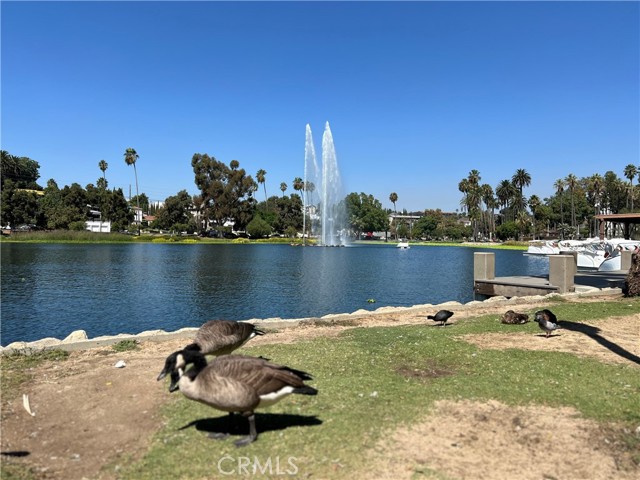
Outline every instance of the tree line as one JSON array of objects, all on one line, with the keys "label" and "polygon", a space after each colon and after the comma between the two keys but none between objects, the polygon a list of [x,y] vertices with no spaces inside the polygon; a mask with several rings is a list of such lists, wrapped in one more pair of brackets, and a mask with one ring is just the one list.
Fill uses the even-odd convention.
[{"label": "tree line", "polygon": [[[554,182],[554,195],[541,200],[537,195],[525,196],[523,190],[531,184],[531,175],[524,169],[517,169],[511,178],[500,181],[494,190],[490,185],[482,183],[479,170],[471,170],[468,175],[459,182],[458,189],[463,195],[460,204],[472,222],[473,238],[504,238],[552,236],[562,238],[581,238],[598,235],[598,223],[595,217],[602,214],[634,213],[634,199],[638,193],[633,181],[639,175],[639,168],[630,163],[623,170],[626,181],[618,177],[614,171],[607,171],[603,176],[597,173],[587,177],[579,178],[570,173]],[[610,231],[605,235],[618,235],[621,233]]]},{"label": "tree line", "polygon": [[[226,164],[207,154],[194,153],[191,162],[198,194],[192,196],[185,190],[166,198],[160,208],[152,204],[146,194],[139,194],[136,163],[140,157],[134,148],[127,148],[124,153],[125,164],[134,168],[136,196],[127,201],[121,189],[109,189],[107,177],[108,163],[102,159],[97,164],[102,174],[94,184],[83,187],[76,183],[60,188],[52,178],[43,189],[38,183],[39,163],[29,158],[14,156],[3,150],[0,165],[2,186],[0,224],[14,228],[24,225],[45,229],[85,229],[85,221],[98,211],[102,221],[112,221],[112,231],[139,231],[140,225],[134,222],[133,207],[148,214],[152,218],[143,222],[142,227],[156,230],[196,233],[211,231],[214,236],[223,236],[233,231],[245,231],[252,237],[259,238],[274,234],[293,237],[306,228],[310,234],[318,228],[311,215],[303,213],[303,204],[312,204],[315,185],[296,176],[292,183],[294,192],[286,196],[287,182],[279,183],[281,194],[268,196],[265,169],[258,170],[254,179],[235,159]],[[639,172],[633,164],[624,168],[625,182],[612,171],[579,179],[571,173],[555,182],[555,195],[542,200],[537,195],[525,196],[523,190],[531,184],[531,177],[525,169],[518,169],[510,179],[502,180],[494,189],[481,181],[480,171],[473,170],[459,182],[458,189],[463,194],[460,212],[442,212],[439,208],[416,212],[404,211],[389,222],[390,213],[395,213],[399,195],[394,191],[389,197],[394,209],[384,209],[380,201],[372,195],[361,192],[348,194],[343,201],[347,216],[347,227],[355,239],[368,232],[388,232],[391,237],[457,240],[464,238],[483,239],[503,239],[554,234],[565,239],[595,234],[596,224],[594,216],[600,213],[622,213],[634,211],[635,188],[633,182]],[[256,198],[261,185],[263,200]],[[461,217],[468,219],[468,224],[461,221]]]}]

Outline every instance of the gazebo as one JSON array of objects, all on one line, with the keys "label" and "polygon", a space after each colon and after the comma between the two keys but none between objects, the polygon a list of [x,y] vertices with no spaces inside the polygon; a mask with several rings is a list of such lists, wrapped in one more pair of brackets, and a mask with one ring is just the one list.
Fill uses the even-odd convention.
[{"label": "gazebo", "polygon": [[605,236],[605,222],[619,223],[623,223],[623,235],[626,240],[630,239],[630,224],[640,224],[640,213],[627,213],[625,214],[606,214],[596,215],[595,217],[599,222],[599,236],[600,240],[604,240]]}]

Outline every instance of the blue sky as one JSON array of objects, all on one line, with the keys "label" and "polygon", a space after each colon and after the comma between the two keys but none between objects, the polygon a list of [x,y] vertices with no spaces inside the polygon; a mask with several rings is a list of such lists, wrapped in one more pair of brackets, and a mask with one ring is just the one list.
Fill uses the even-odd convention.
[{"label": "blue sky", "polygon": [[622,177],[626,164],[640,164],[640,15],[639,2],[1,2],[1,147],[10,153],[39,161],[42,186],[53,177],[61,187],[76,182],[84,186],[102,177],[97,162],[107,160],[109,186],[135,191],[133,169],[124,163],[124,149],[134,147],[140,156],[137,165],[140,190],[156,201],[184,190],[197,194],[190,162],[194,153],[207,153],[226,163],[236,158],[251,176],[264,168],[268,194],[280,194],[279,184],[286,181],[291,194],[293,177],[303,177],[305,126],[310,123],[319,157],[325,121],[329,121],[346,192],[366,192],[390,209],[389,193],[398,193],[397,209],[420,210],[437,207],[449,212],[459,208],[461,195],[456,186],[473,168],[480,171],[482,181],[494,187],[522,167],[533,177],[524,195],[551,196],[554,181],[571,173],[581,177],[612,170]]}]

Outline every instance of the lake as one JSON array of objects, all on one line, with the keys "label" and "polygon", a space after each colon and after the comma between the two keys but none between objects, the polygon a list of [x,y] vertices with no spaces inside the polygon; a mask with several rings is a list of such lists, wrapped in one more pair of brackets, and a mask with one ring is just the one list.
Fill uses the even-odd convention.
[{"label": "lake", "polygon": [[413,246],[409,250],[396,249],[394,244],[341,247],[294,247],[287,245],[152,244],[25,244],[1,243],[0,247],[2,266],[1,289],[1,346],[16,341],[33,341],[48,337],[64,338],[75,330],[85,330],[89,338],[122,333],[134,334],[157,329],[172,331],[185,327],[197,327],[209,319],[301,318],[353,312],[359,309],[373,310],[385,306],[406,306],[440,303],[453,300],[465,303],[473,300],[473,253],[479,251],[496,252],[496,276],[517,275],[547,275],[549,262],[547,257],[523,255],[523,251],[441,246]]}]

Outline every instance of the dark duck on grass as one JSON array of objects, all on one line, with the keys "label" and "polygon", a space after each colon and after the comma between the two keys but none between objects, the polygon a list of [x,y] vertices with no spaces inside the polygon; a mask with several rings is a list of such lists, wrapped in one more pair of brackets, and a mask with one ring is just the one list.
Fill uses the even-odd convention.
[{"label": "dark duck on grass", "polygon": [[452,316],[453,316],[454,312],[447,310],[440,310],[434,315],[428,315],[427,318],[433,320],[437,322],[441,322],[440,326],[445,326],[446,323],[448,319]]},{"label": "dark duck on grass", "polygon": [[561,328],[557,319],[555,315],[549,309],[545,309],[536,312],[534,320],[538,323],[539,327],[545,332],[547,338],[550,336],[551,332],[560,328]]},{"label": "dark duck on grass", "polygon": [[529,314],[518,313],[512,310],[508,310],[503,316],[500,323],[507,324],[523,324],[529,321]]},{"label": "dark duck on grass", "polygon": [[[246,445],[257,439],[254,410],[269,406],[291,394],[316,395],[319,391],[303,382],[312,378],[308,373],[276,364],[262,358],[237,355],[224,355],[216,358],[208,364],[204,355],[192,350],[181,350],[172,358],[170,367],[172,381],[169,390],[174,392],[178,387],[185,397],[205,404],[219,410],[231,413],[239,413],[248,418],[250,435],[234,442],[236,446]],[[227,438],[227,434],[213,433],[209,437],[218,439]],[[174,372],[178,373],[178,382],[174,384]],[[188,365],[193,366],[185,371]],[[162,373],[158,379],[163,379]]]}]

